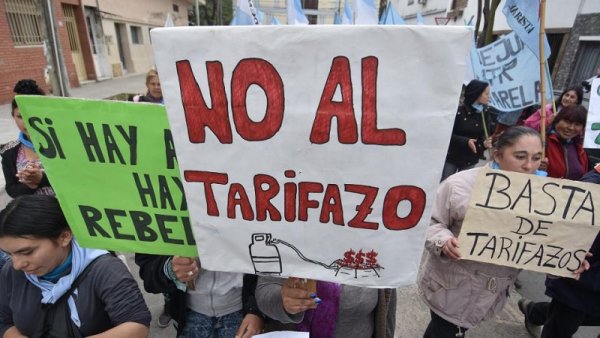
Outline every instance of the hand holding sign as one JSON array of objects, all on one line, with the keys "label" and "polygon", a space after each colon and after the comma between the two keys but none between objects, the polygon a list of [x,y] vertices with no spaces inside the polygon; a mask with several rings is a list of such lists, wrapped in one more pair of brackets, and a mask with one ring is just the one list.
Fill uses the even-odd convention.
[{"label": "hand holding sign", "polygon": [[21,183],[25,184],[27,186],[31,189],[37,189],[43,177],[43,170],[38,165],[34,163],[29,163],[23,170],[19,171],[16,175]]},{"label": "hand holding sign", "polygon": [[459,249],[460,247],[458,243],[458,239],[456,237],[452,237],[444,244],[442,248],[442,252],[448,257],[452,259],[457,260],[461,258],[461,255]]},{"label": "hand holding sign", "polygon": [[174,256],[172,260],[172,270],[178,280],[185,283],[195,280],[198,275],[200,271],[200,266],[195,259],[190,257],[186,257]]},{"label": "hand holding sign", "polygon": [[281,288],[281,294],[283,306],[286,312],[293,315],[310,309],[315,309],[321,301],[316,295],[316,294],[299,287],[301,283],[301,278],[290,277],[285,280]]},{"label": "hand holding sign", "polygon": [[574,279],[579,280],[580,277],[582,273],[590,269],[590,264],[588,260],[589,257],[590,259],[593,255],[589,251],[586,255],[586,257],[578,269],[574,271],[575,277],[574,275]]}]

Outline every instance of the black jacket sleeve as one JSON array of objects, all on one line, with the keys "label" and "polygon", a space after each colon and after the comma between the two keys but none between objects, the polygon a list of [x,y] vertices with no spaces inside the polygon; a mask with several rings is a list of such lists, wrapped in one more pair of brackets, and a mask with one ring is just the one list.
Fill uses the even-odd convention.
[{"label": "black jacket sleeve", "polygon": [[[17,172],[16,165],[19,146],[8,149],[2,153],[2,167],[6,185],[5,185],[8,195],[13,198],[23,195],[27,195],[34,194],[37,189],[32,189],[20,182],[16,176]],[[50,186],[50,183],[45,173],[43,173],[42,179],[40,182],[39,187]]]},{"label": "black jacket sleeve", "polygon": [[243,314],[253,314],[258,316],[264,319],[264,315],[262,313],[258,308],[255,296],[256,285],[258,276],[250,274],[245,274],[243,280],[242,298],[243,304]]},{"label": "black jacket sleeve", "polygon": [[178,290],[174,282],[169,279],[164,273],[164,264],[170,256],[165,256],[145,254],[135,254],[135,262],[139,267],[139,274],[143,281],[144,287],[145,290],[150,293],[170,293]]},{"label": "black jacket sleeve", "polygon": [[[600,292],[600,232],[596,237],[594,241],[590,250],[592,256],[587,258],[590,265],[590,269],[582,273],[578,282],[582,285],[589,289],[593,290],[595,292]],[[582,177],[581,182],[600,184],[600,173],[594,169],[589,172]]]}]

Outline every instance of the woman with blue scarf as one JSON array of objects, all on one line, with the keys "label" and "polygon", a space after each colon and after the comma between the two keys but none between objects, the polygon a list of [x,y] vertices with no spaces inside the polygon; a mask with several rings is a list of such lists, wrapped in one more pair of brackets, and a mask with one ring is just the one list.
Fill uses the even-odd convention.
[{"label": "woman with blue scarf", "polygon": [[12,115],[19,130],[18,140],[7,143],[0,148],[0,154],[2,157],[2,166],[8,195],[14,198],[23,195],[35,194],[54,195],[54,191],[51,187],[40,160],[31,141],[18,107],[14,98],[12,104]]},{"label": "woman with blue scarf", "polygon": [[455,120],[442,175],[442,181],[454,173],[474,167],[478,162],[480,158],[484,156],[484,150],[491,148],[491,140],[489,131],[491,122],[487,107],[490,95],[490,85],[486,82],[477,80],[472,80],[464,89],[464,101],[459,105]]},{"label": "woman with blue scarf", "polygon": [[[55,332],[61,323],[54,322],[51,316],[47,316],[48,322],[40,320],[52,305],[66,300],[69,321],[64,326],[79,334],[73,336],[116,337],[147,337],[150,314],[135,280],[121,261],[104,250],[81,248],[73,237],[58,202],[54,197],[41,195],[26,195],[13,200],[0,214],[0,248],[11,256],[13,264],[5,264],[0,273],[0,337],[69,337],[65,332]],[[76,288],[72,290],[72,284],[77,280]]]},{"label": "woman with blue scarf", "polygon": [[[439,338],[464,337],[466,331],[483,321],[490,319],[502,310],[506,302],[509,292],[520,270],[515,268],[461,259],[458,243],[458,237],[467,211],[472,191],[481,168],[475,168],[457,173],[442,182],[438,189],[433,207],[431,222],[426,232],[425,252],[418,284],[420,297],[431,310],[431,320],[424,334],[424,338]],[[510,128],[500,135],[495,145],[491,167],[498,170],[545,176],[545,172],[538,171],[543,155],[540,134],[531,128],[518,126]],[[590,265],[586,260],[576,273],[580,273]]]}]

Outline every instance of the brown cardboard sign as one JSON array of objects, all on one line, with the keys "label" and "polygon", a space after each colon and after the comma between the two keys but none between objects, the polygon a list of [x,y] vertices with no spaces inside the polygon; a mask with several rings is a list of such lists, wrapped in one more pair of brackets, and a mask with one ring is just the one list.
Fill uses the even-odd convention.
[{"label": "brown cardboard sign", "polygon": [[461,256],[466,259],[546,273],[567,277],[574,277],[573,273],[582,263],[600,228],[600,219],[594,214],[597,209],[600,213],[600,185],[561,179],[556,179],[490,169],[482,169],[472,194],[468,210],[464,220],[459,238]]}]

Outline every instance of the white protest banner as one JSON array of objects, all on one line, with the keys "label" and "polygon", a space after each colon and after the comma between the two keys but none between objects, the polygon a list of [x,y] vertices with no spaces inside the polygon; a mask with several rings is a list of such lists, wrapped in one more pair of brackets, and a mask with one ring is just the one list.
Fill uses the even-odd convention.
[{"label": "white protest banner", "polygon": [[[488,82],[491,86],[490,99],[490,105],[503,112],[509,112],[522,109],[528,106],[540,103],[540,83],[539,62],[535,55],[529,50],[514,32],[500,38],[494,42],[481,48],[471,50],[471,61],[474,75],[477,79]],[[546,91],[550,96],[552,92],[548,81]]]},{"label": "white protest banner", "polygon": [[587,117],[585,134],[584,143],[584,148],[600,148],[600,77],[596,77],[592,82],[590,92],[589,108]]},{"label": "white protest banner", "polygon": [[416,278],[432,201],[440,178],[454,119],[472,32],[464,27],[344,26],[324,26],[203,27],[152,30],[153,45],[200,258],[204,269],[302,277],[371,287],[393,287],[413,283]]},{"label": "white protest banner", "polygon": [[459,241],[461,256],[466,259],[574,278],[573,272],[580,266],[600,229],[600,220],[595,219],[595,211],[600,209],[600,186],[592,184],[489,169],[482,169],[472,194],[468,210],[462,225]]}]

